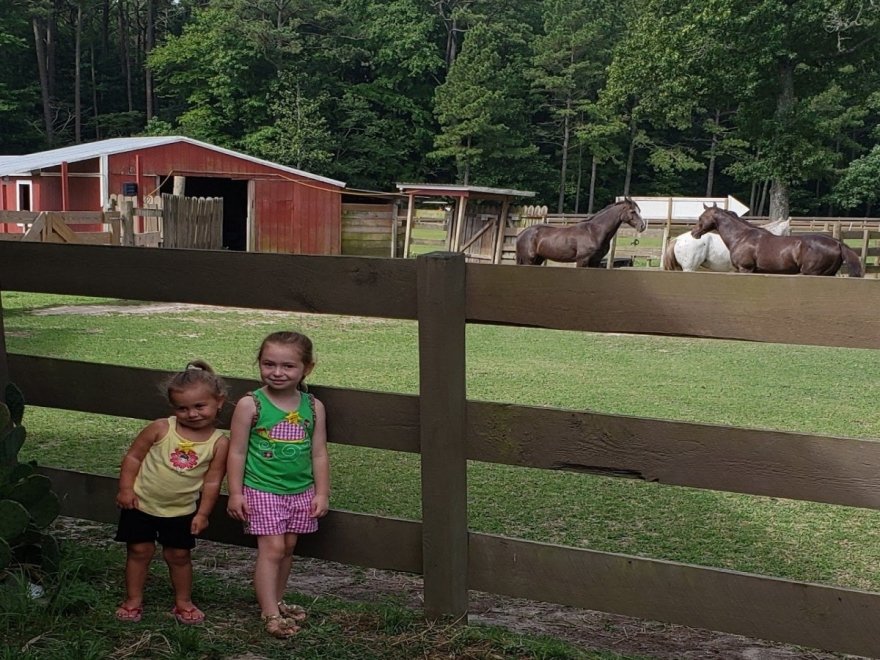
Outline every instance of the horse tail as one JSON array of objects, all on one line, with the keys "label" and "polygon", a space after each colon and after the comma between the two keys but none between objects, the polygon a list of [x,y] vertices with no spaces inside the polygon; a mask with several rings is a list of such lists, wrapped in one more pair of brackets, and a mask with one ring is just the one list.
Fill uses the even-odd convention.
[{"label": "horse tail", "polygon": [[847,266],[850,277],[858,277],[860,278],[864,276],[864,268],[859,255],[851,248],[841,241],[841,254]]},{"label": "horse tail", "polygon": [[680,271],[683,270],[676,258],[674,251],[675,241],[673,240],[668,242],[667,246],[664,252],[662,260],[662,266],[664,270],[676,270]]}]

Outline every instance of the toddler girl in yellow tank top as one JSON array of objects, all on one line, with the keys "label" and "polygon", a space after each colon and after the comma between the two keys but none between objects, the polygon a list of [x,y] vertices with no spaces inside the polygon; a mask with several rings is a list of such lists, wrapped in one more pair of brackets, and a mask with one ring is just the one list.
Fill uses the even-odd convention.
[{"label": "toddler girl in yellow tank top", "polygon": [[226,385],[206,362],[194,361],[166,382],[167,396],[172,409],[172,416],[153,421],[138,434],[122,461],[116,502],[121,511],[116,540],[127,543],[127,556],[125,574],[127,596],[116,610],[116,619],[136,623],[142,618],[144,586],[157,541],[163,546],[163,557],[168,566],[175,597],[172,613],[179,623],[200,624],[206,616],[192,603],[192,573],[191,550],[195,545],[195,537],[207,528],[209,516],[219,495],[228,449],[228,437],[216,428],[218,414],[226,400]]}]

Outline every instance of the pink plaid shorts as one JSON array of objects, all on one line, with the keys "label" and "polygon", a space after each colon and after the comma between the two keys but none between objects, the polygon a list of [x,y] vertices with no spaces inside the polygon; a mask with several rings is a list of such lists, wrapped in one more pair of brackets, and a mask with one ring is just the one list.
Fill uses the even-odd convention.
[{"label": "pink plaid shorts", "polygon": [[302,534],[315,532],[318,528],[318,522],[316,518],[311,517],[311,503],[315,493],[314,487],[295,495],[279,495],[258,490],[245,486],[243,491],[249,512],[248,520],[245,524],[244,533],[257,536],[281,535],[288,533]]}]

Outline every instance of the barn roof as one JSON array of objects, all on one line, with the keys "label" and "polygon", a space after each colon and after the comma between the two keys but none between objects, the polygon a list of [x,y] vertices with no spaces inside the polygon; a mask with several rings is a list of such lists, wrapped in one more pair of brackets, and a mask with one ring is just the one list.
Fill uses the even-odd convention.
[{"label": "barn roof", "polygon": [[519,190],[452,184],[432,184],[398,183],[397,187],[402,193],[423,196],[447,196],[462,197],[501,196],[534,197],[536,192]]},{"label": "barn roof", "polygon": [[0,156],[0,176],[18,175],[60,165],[63,162],[77,162],[102,156],[176,143],[183,142],[311,179],[345,188],[346,183],[292,168],[183,136],[162,136],[160,137],[142,137],[114,138],[87,143],[78,144],[56,149],[17,156]]},{"label": "barn roof", "polygon": [[[18,158],[20,156],[4,156],[0,155],[0,168]],[[25,175],[21,172],[4,172],[4,175],[14,174],[19,175]]]}]

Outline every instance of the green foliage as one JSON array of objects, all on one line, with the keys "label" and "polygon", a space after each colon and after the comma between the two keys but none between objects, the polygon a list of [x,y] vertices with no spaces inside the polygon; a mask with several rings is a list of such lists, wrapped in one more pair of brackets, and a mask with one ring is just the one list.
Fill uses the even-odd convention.
[{"label": "green foliage", "polygon": [[35,474],[33,465],[18,463],[18,455],[26,437],[25,428],[21,424],[24,412],[24,398],[16,386],[9,384],[4,391],[4,402],[0,404],[0,571],[25,569],[36,580],[39,572],[52,572],[57,568],[59,555],[58,544],[54,537],[42,531],[51,524],[60,513],[60,501],[53,491],[51,481],[43,475]]},{"label": "green foliage", "polygon": [[880,145],[875,145],[870,153],[851,162],[843,172],[841,177],[834,190],[834,195],[839,204],[845,208],[853,208],[862,204],[871,204],[880,200]]},{"label": "green foliage", "polygon": [[317,98],[310,98],[307,94],[307,86],[298,76],[283,72],[273,95],[277,99],[269,105],[270,123],[245,137],[242,142],[247,150],[257,156],[292,167],[305,170],[325,171],[332,158],[332,152],[327,148],[333,144],[327,121],[322,114],[322,105],[329,103],[329,96],[325,93],[320,93]]},{"label": "green foliage", "polygon": [[525,45],[531,37],[529,26],[495,16],[492,22],[478,15],[465,34],[461,51],[451,68],[445,82],[437,88],[435,96],[435,113],[441,126],[431,157],[439,160],[450,159],[455,163],[458,182],[486,185],[524,186],[536,171],[542,171],[538,150],[532,141],[527,121],[529,98],[525,93],[528,85],[523,73],[527,61]]}]

